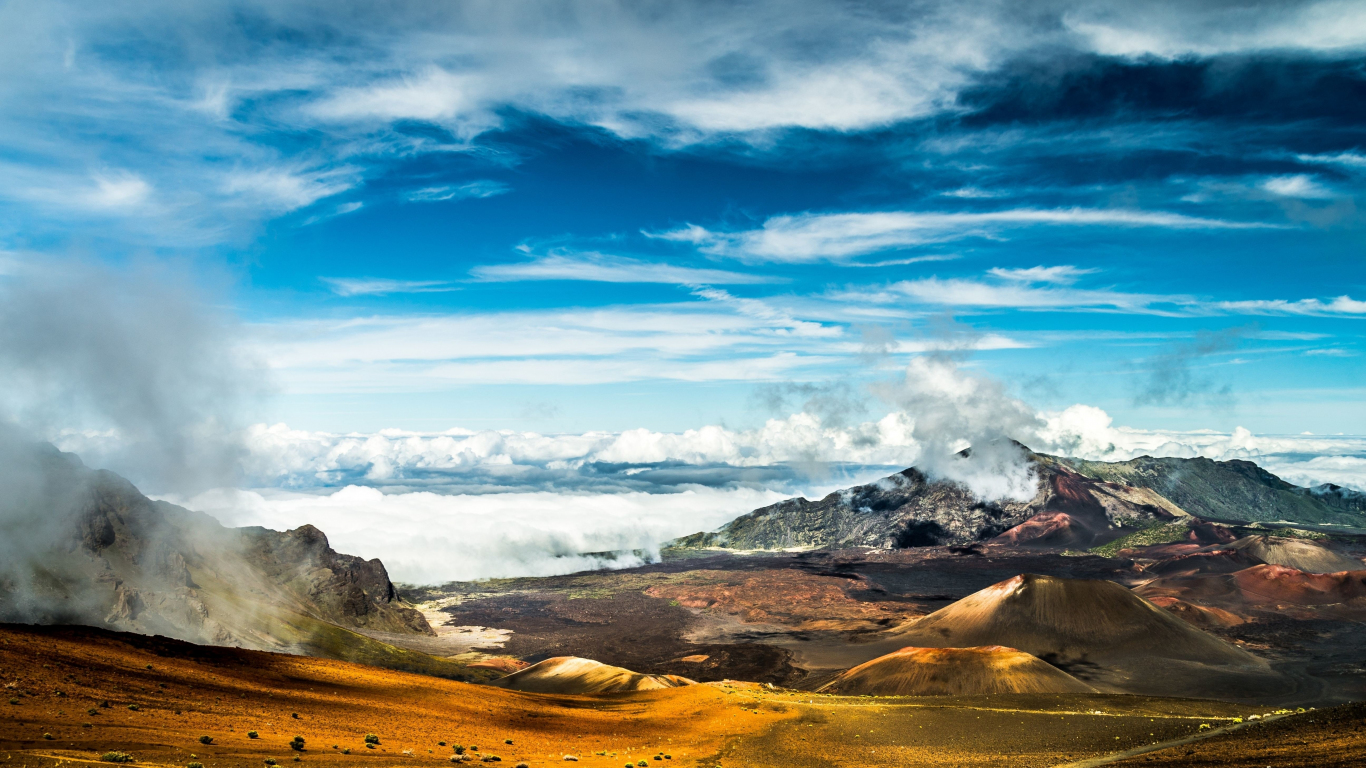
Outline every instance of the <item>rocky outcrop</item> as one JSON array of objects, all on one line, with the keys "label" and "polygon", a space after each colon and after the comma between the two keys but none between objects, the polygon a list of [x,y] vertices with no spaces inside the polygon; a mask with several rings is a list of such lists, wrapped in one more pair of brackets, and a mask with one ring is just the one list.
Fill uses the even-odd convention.
[{"label": "rocky outcrop", "polygon": [[314,604],[320,617],[345,626],[392,632],[435,634],[420,612],[402,603],[381,561],[338,553],[330,547],[326,535],[314,526],[307,525],[282,533],[258,527],[241,529],[247,555],[273,580],[294,589]]}]

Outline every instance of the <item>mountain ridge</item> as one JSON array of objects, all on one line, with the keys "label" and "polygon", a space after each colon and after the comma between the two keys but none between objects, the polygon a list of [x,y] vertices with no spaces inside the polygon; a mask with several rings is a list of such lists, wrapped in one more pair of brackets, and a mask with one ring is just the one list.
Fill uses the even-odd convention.
[{"label": "mountain ridge", "polygon": [[665,543],[665,550],[706,549],[761,550],[866,547],[889,549],[995,541],[1011,545],[1090,548],[1153,524],[1193,518],[1266,522],[1366,525],[1357,495],[1334,488],[1305,488],[1293,485],[1249,461],[1141,457],[1121,462],[1100,462],[1039,454],[1016,444],[1038,478],[1036,495],[1028,501],[982,501],[960,482],[933,480],[915,466],[869,484],[836,491],[817,501],[798,497],[757,509],[711,532],[699,532]]}]

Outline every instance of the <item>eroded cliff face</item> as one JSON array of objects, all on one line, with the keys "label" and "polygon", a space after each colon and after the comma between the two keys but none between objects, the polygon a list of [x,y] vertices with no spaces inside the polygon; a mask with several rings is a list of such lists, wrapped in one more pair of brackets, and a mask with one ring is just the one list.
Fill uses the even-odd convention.
[{"label": "eroded cliff face", "polygon": [[967,544],[987,541],[1022,546],[1090,548],[1142,527],[1192,516],[1247,521],[1283,520],[1306,523],[1335,522],[1362,525],[1366,519],[1354,506],[1357,498],[1324,490],[1311,490],[1292,485],[1246,461],[1216,462],[1206,459],[1155,459],[1145,457],[1125,462],[1093,462],[1035,454],[1021,447],[1022,459],[1030,464],[1037,480],[1037,491],[1030,501],[985,501],[974,497],[967,487],[950,481],[929,479],[914,467],[869,485],[838,491],[816,502],[799,497],[753,511],[712,532],[697,533],[668,543],[679,548],[715,547],[740,550],[861,547],[890,548]]},{"label": "eroded cliff face", "polygon": [[283,533],[260,528],[230,529],[204,514],[147,498],[126,480],[110,472],[89,470],[74,456],[38,446],[26,469],[22,494],[5,502],[0,523],[8,543],[0,570],[0,621],[85,624],[206,643],[272,650],[305,651],[322,624],[393,632],[432,633],[422,614],[400,601],[382,563],[334,552],[323,533],[310,525]]}]

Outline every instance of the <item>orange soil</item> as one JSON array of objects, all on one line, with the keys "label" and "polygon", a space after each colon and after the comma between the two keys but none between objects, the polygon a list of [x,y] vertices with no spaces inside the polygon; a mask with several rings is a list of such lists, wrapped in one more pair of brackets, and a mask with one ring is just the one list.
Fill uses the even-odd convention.
[{"label": "orange soil", "polygon": [[[287,745],[296,734],[307,740],[302,763],[449,766],[450,749],[437,743],[479,745],[481,755],[498,754],[507,765],[561,763],[565,754],[576,755],[582,765],[618,766],[665,751],[679,764],[693,765],[699,756],[716,753],[728,738],[758,732],[792,713],[769,709],[762,718],[740,708],[726,691],[710,685],[597,696],[533,695],[334,661],[231,649],[198,647],[157,638],[141,639],[81,628],[25,628],[0,626],[0,674],[17,702],[0,708],[0,753],[89,761],[110,750],[132,753],[140,765],[186,765],[194,754],[207,768],[260,767],[268,756],[287,765],[294,754]],[[364,748],[365,734],[376,733],[382,742],[376,750]],[[198,743],[201,735],[214,737],[212,746]],[[248,739],[249,730],[259,731],[259,739]],[[594,756],[604,750],[616,756]]]},{"label": "orange soil", "polygon": [[849,695],[895,695],[926,696],[1010,693],[1095,693],[1094,688],[1026,653],[1002,645],[967,648],[935,648],[907,647],[864,663],[844,672],[818,690]]},{"label": "orange soil", "polygon": [[866,583],[858,580],[818,575],[792,569],[737,572],[701,570],[689,573],[687,582],[652,586],[644,592],[651,597],[676,600],[684,607],[708,609],[735,616],[745,623],[784,625],[807,630],[828,629],[834,630],[875,628],[890,623],[894,624],[926,613],[914,604],[890,602],[866,602],[849,596],[848,589],[867,589]]}]

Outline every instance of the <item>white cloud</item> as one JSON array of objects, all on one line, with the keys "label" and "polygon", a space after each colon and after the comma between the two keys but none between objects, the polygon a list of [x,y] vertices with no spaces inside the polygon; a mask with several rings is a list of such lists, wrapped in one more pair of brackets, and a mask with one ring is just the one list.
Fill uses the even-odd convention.
[{"label": "white cloud", "polygon": [[1333,197],[1333,192],[1309,175],[1301,174],[1296,175],[1272,177],[1263,181],[1260,187],[1279,196],[1307,199],[1321,199]]},{"label": "white cloud", "polygon": [[478,180],[460,185],[447,185],[423,188],[411,191],[404,196],[409,202],[435,202],[466,199],[482,199],[507,193],[511,191],[511,187],[501,182],[490,180]]},{"label": "white cloud", "polygon": [[146,201],[151,191],[151,186],[138,175],[126,171],[109,174],[94,174],[95,189],[86,197],[90,205],[101,208],[121,208],[139,205]]},{"label": "white cloud", "polygon": [[349,486],[331,492],[303,493],[268,489],[215,492],[173,501],[210,513],[229,525],[261,525],[283,530],[310,523],[324,530],[336,550],[382,560],[393,579],[414,584],[518,576],[546,576],[606,567],[627,567],[643,563],[640,557],[605,559],[581,553],[639,550],[657,558],[659,543],[678,536],[714,528],[752,509],[782,500],[784,493],[750,488],[690,488],[670,493],[606,493],[522,492],[474,495],[423,492],[385,493],[370,487]]},{"label": "white cloud", "polygon": [[[381,316],[334,320],[320,319],[255,326],[255,350],[270,364],[290,391],[413,391],[464,383],[594,383],[646,380],[769,380],[794,375],[802,369],[830,364],[851,355],[843,326],[806,320],[756,300],[735,298],[723,292],[709,294],[708,302],[563,310],[489,312],[477,314]],[[347,289],[373,292],[396,288],[384,281],[343,283]]]},{"label": "white cloud", "polygon": [[1154,314],[1168,314],[1193,301],[1188,297],[1119,292],[1110,290],[1087,290],[1062,287],[1042,287],[1021,282],[999,284],[969,279],[943,279],[933,277],[918,280],[900,281],[874,289],[854,289],[831,295],[840,300],[868,301],[882,303],[896,303],[911,300],[921,304],[938,306],[1029,309],[1040,310],[1095,309]]},{"label": "white cloud", "polygon": [[1327,316],[1332,315],[1349,316],[1366,315],[1366,301],[1356,300],[1347,295],[1343,295],[1326,302],[1316,298],[1295,300],[1254,300],[1217,302],[1214,306],[1225,311],[1248,314],[1279,314]]},{"label": "white cloud", "polygon": [[[305,111],[322,119],[331,121],[368,120],[390,121],[404,119],[440,121],[478,113],[479,96],[475,94],[481,87],[478,79],[468,75],[455,74],[436,67],[428,67],[420,72],[390,80],[382,80],[371,85],[342,88],[305,107]],[[493,123],[486,117],[478,123],[481,128],[491,127]]]},{"label": "white cloud", "polygon": [[359,182],[358,168],[342,167],[317,170],[305,170],[294,168],[271,167],[236,170],[228,174],[224,180],[223,191],[231,196],[244,198],[255,204],[260,204],[280,212],[286,212],[305,207],[319,200],[348,190]]},{"label": "white cloud", "polygon": [[1366,168],[1366,156],[1358,152],[1344,152],[1335,154],[1327,155],[1322,154],[1316,155],[1299,154],[1295,158],[1302,162],[1343,166],[1354,169],[1361,169]]},{"label": "white cloud", "polygon": [[709,285],[757,284],[779,282],[781,278],[722,270],[686,267],[594,253],[582,253],[570,255],[552,254],[525,263],[476,266],[470,270],[471,275],[481,280],[492,282],[542,280],[565,280],[622,283],[661,283],[694,286]]},{"label": "white cloud", "polygon": [[1150,227],[1172,229],[1252,229],[1273,227],[1263,222],[1242,222],[1186,216],[1181,214],[1123,209],[1025,209],[975,213],[919,212],[902,211],[822,214],[808,213],[771,217],[758,229],[735,232],[716,232],[693,224],[652,236],[662,239],[695,244],[702,252],[748,260],[786,262],[841,261],[881,251],[972,237],[994,237],[1011,230],[1041,226],[1083,226]]},{"label": "white cloud", "polygon": [[444,281],[399,280],[375,278],[331,278],[325,277],[320,279],[329,285],[335,294],[346,297],[370,295],[384,295],[400,293],[426,293],[455,291],[459,288]]},{"label": "white cloud", "polygon": [[1048,283],[1066,285],[1074,284],[1080,277],[1097,272],[1097,269],[1085,269],[1067,265],[1061,265],[1049,267],[1039,266],[1029,268],[993,268],[987,271],[989,275],[1009,280],[1027,283]]},{"label": "white cloud", "polygon": [[[209,512],[230,525],[262,525],[282,530],[311,522],[326,531],[337,549],[383,560],[395,578],[414,582],[565,573],[589,568],[629,566],[640,560],[603,561],[581,553],[620,550],[655,552],[660,541],[700,530],[709,530],[751,510],[794,495],[819,498],[833,489],[871,481],[899,467],[917,465],[975,485],[984,495],[1029,495],[1032,479],[1019,463],[980,449],[1000,436],[1017,436],[1037,451],[1115,462],[1144,455],[1252,460],[1294,483],[1309,486],[1327,482],[1366,491],[1366,437],[1258,436],[1247,431],[1155,431],[1116,427],[1104,410],[1080,404],[1055,413],[1033,413],[982,378],[924,357],[892,394],[916,413],[893,412],[876,421],[836,428],[807,413],[771,420],[751,431],[711,426],[676,434],[639,430],[552,435],[505,430],[428,432],[389,430],[368,434],[334,434],[258,425],[247,435],[248,473],[261,486],[251,491],[217,491],[172,501]],[[744,474],[751,468],[834,464],[859,466],[852,474],[815,480],[787,473]],[[979,440],[977,465],[946,457],[947,452]],[[667,466],[659,481],[651,470]],[[972,440],[952,440],[955,430]],[[730,468],[718,484],[718,468]]]},{"label": "white cloud", "polygon": [[1204,56],[1274,50],[1303,50],[1319,52],[1348,52],[1366,47],[1366,9],[1351,0],[1330,0],[1318,2],[1259,2],[1232,4],[1188,4],[1174,1],[1138,4],[1084,3],[1064,13],[1063,23],[1097,52],[1109,55],[1139,57],[1148,55],[1171,59],[1191,55]]}]

